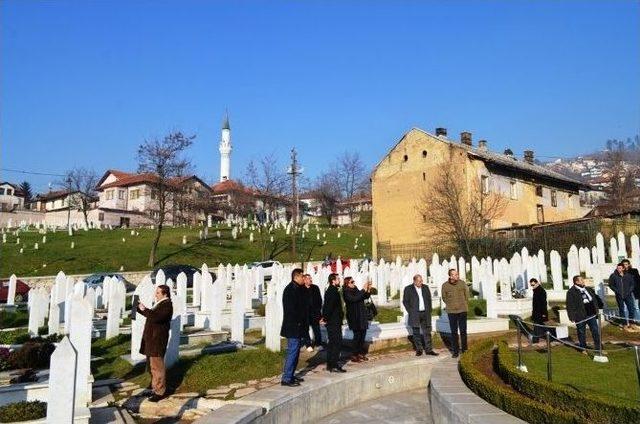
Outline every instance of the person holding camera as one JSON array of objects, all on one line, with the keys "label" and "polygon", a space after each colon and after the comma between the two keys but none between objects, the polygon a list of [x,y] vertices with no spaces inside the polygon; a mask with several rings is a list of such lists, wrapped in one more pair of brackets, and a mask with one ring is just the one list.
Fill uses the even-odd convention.
[{"label": "person holding camera", "polygon": [[147,357],[147,366],[151,375],[151,382],[152,394],[148,401],[157,402],[165,397],[166,389],[166,372],[164,358],[168,344],[171,321],[173,314],[172,303],[170,297],[170,288],[166,285],[158,285],[155,290],[155,303],[152,309],[139,302],[137,306],[137,312],[146,317],[141,344],[139,352]]},{"label": "person holding camera", "polygon": [[368,328],[368,312],[365,304],[365,300],[370,298],[371,282],[365,283],[363,289],[359,290],[356,286],[352,277],[345,277],[343,287],[343,295],[346,307],[346,312],[348,325],[353,333],[353,354],[351,360],[354,362],[368,361],[364,347],[366,332]]}]

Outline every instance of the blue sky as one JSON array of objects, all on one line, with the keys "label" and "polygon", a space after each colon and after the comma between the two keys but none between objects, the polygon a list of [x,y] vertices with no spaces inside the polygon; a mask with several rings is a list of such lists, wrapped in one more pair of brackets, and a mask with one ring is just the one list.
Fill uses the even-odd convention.
[{"label": "blue sky", "polygon": [[[640,133],[640,1],[353,1],[110,1],[41,1],[5,0],[0,3],[0,105],[0,165],[5,168],[58,173],[75,166],[90,167],[101,173],[108,168],[136,170],[135,149],[142,140],[178,129],[198,136],[189,153],[198,174],[210,182],[218,178],[218,143],[224,108],[229,108],[233,138],[232,177],[243,176],[247,161],[273,152],[281,158],[283,168],[291,147],[297,146],[305,173],[311,177],[332,166],[331,159],[344,150],[359,150],[366,164],[373,166],[408,128],[415,126],[430,130],[438,126],[447,127],[452,138],[465,129],[474,133],[474,141],[487,138],[490,148],[500,151],[509,146],[518,155],[530,147],[539,156],[568,156],[600,148],[608,138],[624,138]],[[26,178],[40,191],[56,177],[21,175],[0,170],[0,178],[18,182]]]}]

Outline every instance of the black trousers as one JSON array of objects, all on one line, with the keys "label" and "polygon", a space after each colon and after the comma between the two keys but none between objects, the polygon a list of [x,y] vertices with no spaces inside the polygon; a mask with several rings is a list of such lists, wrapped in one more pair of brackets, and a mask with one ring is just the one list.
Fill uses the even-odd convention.
[{"label": "black trousers", "polygon": [[365,354],[364,345],[366,333],[366,329],[364,330],[352,330],[353,332],[353,353],[356,354]]},{"label": "black trousers", "polygon": [[339,366],[339,362],[340,354],[342,343],[342,330],[341,325],[327,325],[326,327],[328,338],[328,342],[326,350],[327,354],[327,369],[336,368]]},{"label": "black trousers", "polygon": [[[461,313],[448,313],[449,324],[452,338],[452,342],[453,352],[456,354],[460,352],[460,346],[464,353],[467,349],[467,315],[466,311]],[[460,341],[459,342],[458,333],[460,337]]]},{"label": "black trousers", "polygon": [[[418,314],[419,322],[417,327],[412,327],[412,331],[413,339],[416,351],[421,352],[423,349],[428,352],[433,350],[432,346],[431,331],[431,316],[425,311],[419,311]],[[424,347],[422,341],[424,337]]]}]

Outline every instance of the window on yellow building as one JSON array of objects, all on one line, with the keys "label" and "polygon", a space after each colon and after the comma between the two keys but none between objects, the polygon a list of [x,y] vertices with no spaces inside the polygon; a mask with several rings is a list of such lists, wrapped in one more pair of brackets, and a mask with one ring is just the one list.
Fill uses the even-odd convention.
[{"label": "window on yellow building", "polygon": [[426,181],[426,174],[424,171],[422,175],[423,177],[423,181]]},{"label": "window on yellow building", "polygon": [[511,181],[510,184],[510,198],[514,200],[515,200],[518,198],[517,187],[517,182],[515,181]]},{"label": "window on yellow building", "polygon": [[569,209],[574,209],[574,201],[573,194],[568,194],[568,205]]},{"label": "window on yellow building", "polygon": [[489,178],[490,177],[482,175],[484,176],[481,176],[481,186],[482,194],[488,194],[489,192]]},{"label": "window on yellow building", "polygon": [[557,194],[556,190],[551,190],[551,203],[552,207],[557,207]]},{"label": "window on yellow building", "polygon": [[537,185],[535,188],[536,196],[541,197],[543,197],[543,187],[541,185]]},{"label": "window on yellow building", "polygon": [[408,160],[408,155],[405,154],[403,158],[404,162],[407,162]]},{"label": "window on yellow building", "polygon": [[544,212],[543,205],[539,204],[537,206],[536,204],[537,210],[537,219],[538,223],[543,223],[544,221]]},{"label": "window on yellow building", "polygon": [[424,150],[422,152],[422,157],[425,158],[427,157],[427,152],[428,151]]}]

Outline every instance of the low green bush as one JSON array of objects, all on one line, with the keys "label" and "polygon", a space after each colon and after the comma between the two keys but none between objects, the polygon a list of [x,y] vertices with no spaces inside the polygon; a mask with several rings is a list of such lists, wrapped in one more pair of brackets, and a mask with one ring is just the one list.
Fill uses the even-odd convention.
[{"label": "low green bush", "polygon": [[552,407],[521,395],[506,387],[497,384],[476,367],[482,355],[493,355],[494,345],[494,340],[489,339],[472,345],[468,351],[462,355],[459,364],[460,375],[467,386],[475,393],[500,409],[508,413],[533,424],[541,423],[570,424],[582,423],[586,421],[569,412]]},{"label": "low green bush", "polygon": [[591,392],[579,392],[561,384],[548,381],[538,375],[520,372],[514,364],[507,342],[501,341],[498,346],[496,365],[495,369],[502,379],[519,392],[540,402],[556,408],[566,408],[570,404],[571,411],[587,422],[596,422],[600,424],[629,423],[640,423],[640,406],[628,400],[611,397],[605,397]]},{"label": "low green bush", "polygon": [[23,401],[15,403],[11,403],[0,407],[0,422],[17,422],[41,419],[46,416],[47,403],[39,401]]},{"label": "low green bush", "polygon": [[17,330],[0,331],[0,344],[21,344],[30,339],[30,337],[26,329],[15,329]]}]

